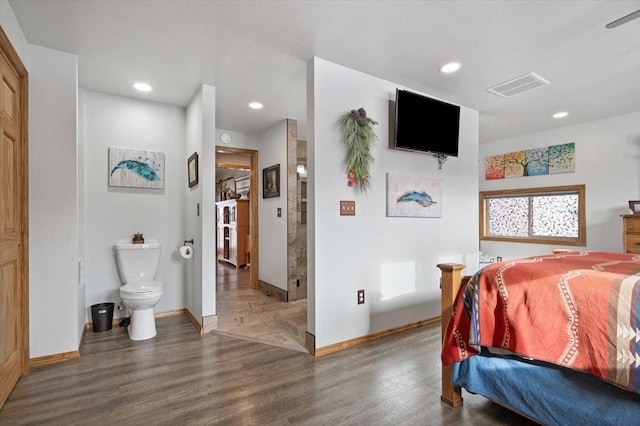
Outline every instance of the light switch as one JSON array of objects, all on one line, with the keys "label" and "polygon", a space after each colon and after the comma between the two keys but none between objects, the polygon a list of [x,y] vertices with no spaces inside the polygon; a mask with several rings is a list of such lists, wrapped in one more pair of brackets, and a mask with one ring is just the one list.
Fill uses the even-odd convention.
[{"label": "light switch", "polygon": [[282,210],[281,208],[277,208],[277,217],[281,217],[282,215]]},{"label": "light switch", "polygon": [[341,216],[348,215],[355,215],[355,201],[340,201],[340,214]]}]

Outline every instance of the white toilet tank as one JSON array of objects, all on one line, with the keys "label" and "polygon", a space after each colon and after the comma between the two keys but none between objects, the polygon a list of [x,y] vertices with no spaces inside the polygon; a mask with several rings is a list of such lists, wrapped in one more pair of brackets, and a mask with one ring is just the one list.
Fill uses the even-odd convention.
[{"label": "white toilet tank", "polygon": [[121,278],[124,284],[136,281],[153,281],[156,273],[162,244],[158,242],[148,242],[143,244],[117,243],[115,245],[118,266]]}]

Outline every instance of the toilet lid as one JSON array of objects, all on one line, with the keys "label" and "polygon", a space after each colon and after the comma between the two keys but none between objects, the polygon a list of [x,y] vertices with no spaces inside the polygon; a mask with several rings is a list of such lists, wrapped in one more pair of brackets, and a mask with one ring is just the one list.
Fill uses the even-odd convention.
[{"label": "toilet lid", "polygon": [[120,294],[144,294],[151,293],[159,291],[163,289],[162,283],[154,281],[139,281],[126,284],[120,288]]}]

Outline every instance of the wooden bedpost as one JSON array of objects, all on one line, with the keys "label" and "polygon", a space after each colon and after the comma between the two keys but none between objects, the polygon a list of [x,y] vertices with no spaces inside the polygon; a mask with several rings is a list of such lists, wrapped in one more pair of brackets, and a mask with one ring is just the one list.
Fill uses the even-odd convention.
[{"label": "wooden bedpost", "polygon": [[[452,315],[454,305],[459,289],[462,284],[462,271],[466,266],[462,264],[438,264],[437,266],[441,271],[441,287],[442,291],[441,306],[441,314],[442,338],[444,338],[448,322]],[[456,407],[462,405],[463,401],[461,394],[461,388],[457,386],[453,386],[451,382],[452,370],[452,365],[447,366],[442,366],[442,389],[441,400],[452,407]]]}]

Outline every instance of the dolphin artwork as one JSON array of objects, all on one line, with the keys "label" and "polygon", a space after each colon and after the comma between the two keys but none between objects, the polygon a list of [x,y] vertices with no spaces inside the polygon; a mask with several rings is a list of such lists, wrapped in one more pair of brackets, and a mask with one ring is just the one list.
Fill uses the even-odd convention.
[{"label": "dolphin artwork", "polygon": [[151,181],[159,181],[160,178],[155,172],[148,164],[133,160],[123,160],[118,163],[111,171],[112,176],[116,170],[121,169],[129,170],[144,179]]},{"label": "dolphin artwork", "polygon": [[429,207],[437,202],[432,200],[431,196],[425,192],[410,191],[405,193],[397,199],[397,202],[415,202],[424,207]]}]

